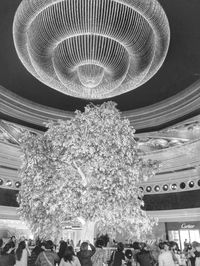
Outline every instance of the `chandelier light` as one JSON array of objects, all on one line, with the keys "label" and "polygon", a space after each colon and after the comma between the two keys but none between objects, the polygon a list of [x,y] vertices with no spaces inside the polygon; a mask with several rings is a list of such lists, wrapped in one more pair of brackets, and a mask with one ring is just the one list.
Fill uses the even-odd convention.
[{"label": "chandelier light", "polygon": [[165,12],[156,0],[23,0],[17,10],[15,16],[13,26],[13,33],[15,48],[20,59],[29,72],[43,83],[52,88],[65,94],[75,97],[89,99],[102,99],[116,96],[132,90],[140,86],[149,80],[159,69],[163,63],[166,56],[169,45],[170,35],[169,24]]}]

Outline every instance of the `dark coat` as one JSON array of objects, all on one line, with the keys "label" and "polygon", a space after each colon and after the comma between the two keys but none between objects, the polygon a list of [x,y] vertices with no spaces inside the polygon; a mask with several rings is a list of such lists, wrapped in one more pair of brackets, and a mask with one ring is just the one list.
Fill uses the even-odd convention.
[{"label": "dark coat", "polygon": [[138,263],[139,261],[140,265],[141,266],[152,266],[154,261],[154,260],[150,252],[150,251],[143,250],[141,251],[138,253],[137,252],[136,259]]},{"label": "dark coat", "polygon": [[16,262],[15,257],[13,254],[7,254],[5,255],[1,255],[0,258],[0,266],[14,266],[15,262]]},{"label": "dark coat", "polygon": [[122,260],[125,260],[125,254],[121,251],[114,251],[111,256],[111,261],[113,261],[113,266],[121,266],[122,264]]}]

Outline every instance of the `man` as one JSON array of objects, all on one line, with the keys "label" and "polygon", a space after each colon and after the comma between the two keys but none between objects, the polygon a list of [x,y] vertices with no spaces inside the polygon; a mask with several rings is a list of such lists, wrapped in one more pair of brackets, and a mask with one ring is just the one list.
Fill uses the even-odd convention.
[{"label": "man", "polygon": [[171,251],[170,252],[169,247],[166,242],[163,242],[159,244],[159,247],[161,251],[161,253],[158,257],[158,260],[159,266],[175,266],[175,265]]}]

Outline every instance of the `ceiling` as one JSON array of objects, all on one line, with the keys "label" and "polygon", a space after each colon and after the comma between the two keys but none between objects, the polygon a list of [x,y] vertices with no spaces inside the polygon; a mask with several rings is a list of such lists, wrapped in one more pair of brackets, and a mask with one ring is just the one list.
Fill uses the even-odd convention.
[{"label": "ceiling", "polygon": [[[147,108],[152,105],[156,107],[159,102],[165,104],[166,99],[173,99],[173,97],[177,97],[180,93],[187,92],[187,88],[200,79],[200,30],[199,32],[200,18],[199,14],[200,8],[200,0],[175,0],[171,1],[167,0],[160,0],[161,5],[165,11],[169,21],[171,33],[171,39],[168,53],[163,65],[156,75],[145,84],[131,92],[109,99],[117,102],[118,108],[122,111],[136,110],[139,108]],[[21,0],[1,0],[0,17],[0,32],[1,36],[0,47],[0,85],[7,90],[35,103],[67,111],[74,111],[78,109],[83,110],[84,106],[91,101],[76,98],[67,96],[52,89],[41,83],[26,70],[18,58],[14,47],[12,33],[12,25],[15,12]],[[182,121],[185,117],[185,113],[181,116],[174,122]],[[187,115],[193,115],[194,110],[187,109]],[[0,118],[6,119],[6,113],[1,112]],[[196,105],[195,115],[200,113]],[[101,103],[107,99],[99,101],[92,101],[95,103]]]}]

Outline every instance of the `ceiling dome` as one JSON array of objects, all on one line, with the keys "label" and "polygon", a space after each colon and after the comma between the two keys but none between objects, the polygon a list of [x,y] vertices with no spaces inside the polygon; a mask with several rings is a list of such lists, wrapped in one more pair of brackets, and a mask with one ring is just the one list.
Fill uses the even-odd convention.
[{"label": "ceiling dome", "polygon": [[39,80],[50,87],[65,94],[75,97],[89,99],[102,99],[116,96],[132,90],[140,86],[149,80],[158,70],[161,66],[166,56],[169,44],[170,36],[169,24],[166,16],[160,4],[155,0],[36,0],[23,0],[17,10],[14,20],[13,29],[14,43],[19,57],[27,70]]}]

